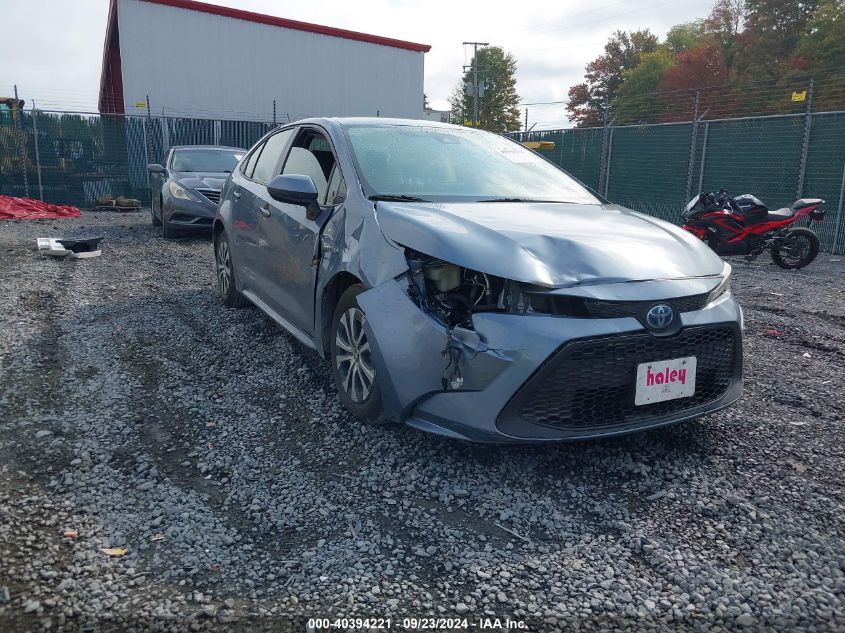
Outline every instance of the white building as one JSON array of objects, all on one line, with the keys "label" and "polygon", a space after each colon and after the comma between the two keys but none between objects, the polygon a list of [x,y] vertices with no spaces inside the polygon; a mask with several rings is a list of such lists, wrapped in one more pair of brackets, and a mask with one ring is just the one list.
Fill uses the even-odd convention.
[{"label": "white building", "polygon": [[147,98],[151,115],[252,120],[283,122],[309,116],[372,116],[423,118],[424,54],[431,46],[260,14],[188,0],[111,0],[104,52],[98,110],[103,113],[147,115]]}]

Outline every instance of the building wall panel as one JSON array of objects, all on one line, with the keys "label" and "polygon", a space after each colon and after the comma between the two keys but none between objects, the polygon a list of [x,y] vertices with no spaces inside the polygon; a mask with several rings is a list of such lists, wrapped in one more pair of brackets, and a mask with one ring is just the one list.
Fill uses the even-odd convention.
[{"label": "building wall panel", "polygon": [[152,114],[240,119],[272,120],[274,98],[279,122],[311,116],[385,116],[415,118],[422,117],[424,54],[414,51],[246,21],[135,0],[118,0],[118,16],[125,106],[127,114],[146,112],[135,106],[149,95]]}]

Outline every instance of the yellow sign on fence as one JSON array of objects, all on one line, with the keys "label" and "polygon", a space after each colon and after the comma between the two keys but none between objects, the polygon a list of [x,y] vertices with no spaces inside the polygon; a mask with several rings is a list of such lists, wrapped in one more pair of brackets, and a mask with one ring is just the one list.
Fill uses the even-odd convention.
[{"label": "yellow sign on fence", "polygon": [[791,97],[793,102],[801,102],[806,101],[807,91],[805,90],[801,92],[797,92],[793,91]]},{"label": "yellow sign on fence", "polygon": [[138,108],[146,108],[146,102],[144,101],[139,101],[135,103],[135,107]]}]

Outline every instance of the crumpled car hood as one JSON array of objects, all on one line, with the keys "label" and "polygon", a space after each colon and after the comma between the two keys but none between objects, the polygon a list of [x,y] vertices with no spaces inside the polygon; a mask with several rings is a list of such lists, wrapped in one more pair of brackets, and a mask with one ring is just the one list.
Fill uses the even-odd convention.
[{"label": "crumpled car hood", "polygon": [[229,175],[228,173],[220,173],[212,172],[208,173],[196,172],[182,172],[173,174],[173,178],[181,185],[193,189],[207,189],[221,191]]},{"label": "crumpled car hood", "polygon": [[593,205],[534,203],[417,203],[377,202],[376,215],[381,230],[388,239],[431,256],[482,272],[518,281],[550,287],[564,287],[580,284],[689,278],[721,274],[723,262],[702,242],[687,232],[667,222],[614,205]]}]

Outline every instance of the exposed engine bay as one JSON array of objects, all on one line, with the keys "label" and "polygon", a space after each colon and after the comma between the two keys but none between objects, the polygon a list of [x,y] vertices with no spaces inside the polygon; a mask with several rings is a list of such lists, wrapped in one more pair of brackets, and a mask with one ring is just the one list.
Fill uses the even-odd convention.
[{"label": "exposed engine bay", "polygon": [[457,327],[472,328],[472,314],[477,312],[508,311],[514,290],[519,295],[518,285],[514,282],[455,265],[410,249],[406,249],[410,277],[409,294],[414,302],[422,309],[450,329]]}]

